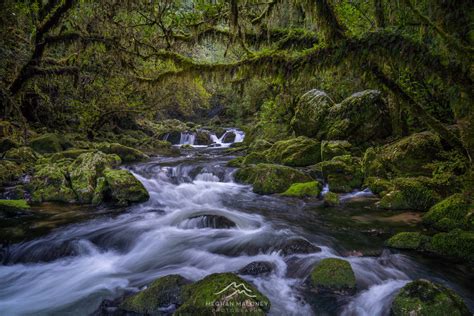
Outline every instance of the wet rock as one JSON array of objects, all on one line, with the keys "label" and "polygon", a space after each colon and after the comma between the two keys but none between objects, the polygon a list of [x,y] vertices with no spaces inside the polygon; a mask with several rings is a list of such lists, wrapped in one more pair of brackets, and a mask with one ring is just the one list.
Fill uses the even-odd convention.
[{"label": "wet rock", "polygon": [[218,273],[212,274],[197,282],[183,287],[183,294],[184,302],[176,311],[176,315],[204,315],[227,314],[240,314],[265,315],[270,309],[270,301],[251,284],[236,275],[232,273]]},{"label": "wet rock", "polygon": [[251,275],[255,276],[260,275],[267,275],[271,273],[274,269],[274,265],[270,262],[266,261],[256,261],[247,265],[239,270],[238,273],[242,275]]},{"label": "wet rock", "polygon": [[340,204],[339,195],[335,193],[331,192],[329,192],[325,194],[323,200],[323,205],[326,207],[332,207],[336,206]]},{"label": "wet rock", "polygon": [[307,254],[311,253],[320,252],[322,249],[318,247],[306,240],[301,238],[294,238],[285,242],[283,246],[281,248],[281,253],[286,256],[296,254]]},{"label": "wet rock", "polygon": [[237,135],[233,132],[227,132],[223,135],[225,135],[222,140],[223,143],[231,143],[235,142],[236,136]]},{"label": "wet rock", "polygon": [[316,89],[314,89],[305,93],[300,99],[296,107],[295,112],[290,124],[297,135],[302,135],[310,137],[314,137],[318,135],[328,115],[330,108],[335,105],[334,101],[324,92]]},{"label": "wet rock", "polygon": [[63,136],[51,133],[48,133],[35,138],[30,141],[30,145],[36,152],[41,153],[52,153],[59,152],[69,148],[73,145]]},{"label": "wet rock", "polygon": [[183,287],[189,283],[186,279],[179,275],[167,275],[169,276],[162,277],[156,280],[152,283],[144,290],[127,298],[120,304],[119,308],[124,311],[136,313],[144,315],[161,315],[162,310],[173,306],[175,308],[184,302],[183,292],[182,291]]},{"label": "wet rock", "polygon": [[209,145],[213,143],[213,141],[211,140],[209,132],[205,131],[197,131],[196,133],[195,144],[198,145]]},{"label": "wet rock", "polygon": [[295,183],[290,186],[285,192],[281,193],[281,195],[286,196],[302,198],[303,197],[317,197],[320,193],[322,189],[322,184],[316,181],[310,181],[312,182],[299,183]]},{"label": "wet rock", "polygon": [[465,303],[460,296],[450,289],[439,284],[424,279],[421,279],[411,282],[404,286],[396,296],[391,307],[391,314],[395,316],[430,315],[452,315],[467,316],[471,314]]},{"label": "wet rock", "polygon": [[196,222],[196,228],[205,228],[226,229],[236,227],[236,225],[234,222],[223,216],[215,215],[201,215],[199,216],[191,217],[190,220],[192,220]]},{"label": "wet rock", "polygon": [[121,170],[105,169],[104,174],[105,182],[103,191],[105,195],[106,200],[110,200],[114,204],[118,206],[125,206],[134,203],[147,201],[149,198],[149,194],[141,182],[136,179],[130,171],[126,170]]},{"label": "wet rock", "polygon": [[348,261],[336,258],[328,258],[320,261],[313,269],[310,275],[310,283],[313,289],[319,292],[326,292],[343,295],[350,295],[355,293],[356,289],[356,280],[355,275],[350,263]]},{"label": "wet rock", "polygon": [[346,193],[351,192],[355,189],[360,188],[363,182],[363,176],[359,159],[348,155],[337,156],[328,161],[324,161],[312,166],[312,173],[316,175],[321,174],[327,182],[331,191],[338,193]]},{"label": "wet rock", "polygon": [[385,242],[388,247],[400,249],[406,249],[415,250],[424,248],[429,241],[431,239],[427,236],[425,236],[418,232],[402,232],[393,236]]},{"label": "wet rock", "polygon": [[175,131],[167,133],[167,135],[164,140],[168,141],[169,142],[174,145],[179,144],[181,139],[181,132],[177,131]]}]

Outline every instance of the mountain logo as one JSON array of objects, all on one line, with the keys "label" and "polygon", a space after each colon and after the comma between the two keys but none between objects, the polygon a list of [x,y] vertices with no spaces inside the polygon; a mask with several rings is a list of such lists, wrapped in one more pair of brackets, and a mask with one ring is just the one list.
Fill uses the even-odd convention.
[{"label": "mountain logo", "polygon": [[253,298],[257,298],[255,297],[257,296],[252,294],[252,290],[248,289],[243,283],[237,284],[236,282],[232,282],[223,289],[220,291],[213,294],[218,295],[219,295],[230,290],[232,293],[226,296],[226,299],[229,299],[235,295],[240,294],[242,294],[248,297]]}]

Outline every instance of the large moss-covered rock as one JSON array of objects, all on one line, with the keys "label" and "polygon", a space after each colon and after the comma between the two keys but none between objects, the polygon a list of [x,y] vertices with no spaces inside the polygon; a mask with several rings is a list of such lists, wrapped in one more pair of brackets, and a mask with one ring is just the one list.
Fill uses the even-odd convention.
[{"label": "large moss-covered rock", "polygon": [[425,316],[446,315],[467,316],[471,314],[460,296],[450,289],[443,286],[424,279],[420,279],[409,283],[402,288],[396,296],[391,307],[391,314],[395,316],[410,316],[421,315]]},{"label": "large moss-covered rock", "polygon": [[54,162],[64,159],[75,159],[79,157],[80,155],[86,153],[91,152],[94,150],[85,149],[81,149],[71,148],[71,149],[53,154],[50,158],[51,161]]},{"label": "large moss-covered rock", "polygon": [[319,134],[325,123],[330,108],[335,105],[334,101],[324,92],[319,90],[313,89],[304,94],[300,99],[296,107],[295,112],[290,124],[297,135],[302,135],[310,137],[315,137]]},{"label": "large moss-covered rock", "polygon": [[255,141],[251,143],[249,147],[250,151],[257,152],[265,151],[265,150],[269,149],[272,145],[273,144],[264,139],[256,139]]},{"label": "large moss-covered rock", "polygon": [[97,179],[102,176],[105,169],[120,165],[121,160],[119,156],[115,155],[108,155],[101,152],[92,152],[81,154],[69,167],[69,175],[72,188],[81,203],[91,203],[94,197],[95,190],[97,183]]},{"label": "large moss-covered rock", "polygon": [[400,249],[420,250],[424,249],[425,245],[431,240],[428,236],[425,236],[418,232],[402,232],[393,236],[385,242],[388,247]]},{"label": "large moss-covered rock", "polygon": [[391,135],[391,121],[388,107],[381,95],[380,91],[372,90],[366,90],[354,94],[344,100],[340,103],[330,108],[327,120],[328,128],[326,134],[326,138],[330,140],[348,140],[356,144],[358,144],[379,139],[383,139]]},{"label": "large moss-covered rock", "polygon": [[279,165],[269,164],[259,164],[245,167],[238,170],[235,175],[236,180],[253,185],[253,190],[255,193],[264,194],[280,193],[285,191],[294,183],[308,182],[312,180],[311,178],[300,171],[293,168]]},{"label": "large moss-covered rock", "polygon": [[439,137],[431,132],[420,132],[401,139],[393,143],[377,149],[368,149],[364,157],[363,165],[367,176],[373,176],[384,177],[392,175],[399,176],[408,176],[431,175],[432,171],[428,164],[437,159],[443,151]]},{"label": "large moss-covered rock", "polygon": [[438,233],[432,237],[430,243],[426,246],[426,250],[437,254],[443,256],[449,257],[468,262],[474,262],[474,231],[464,231],[459,229],[455,229],[447,233]]},{"label": "large moss-covered rock", "polygon": [[176,310],[175,315],[214,315],[223,314],[254,315],[265,315],[270,309],[270,301],[251,284],[236,275],[232,273],[219,273],[212,274],[197,282],[183,287],[183,291],[184,303]]},{"label": "large moss-covered rock", "polygon": [[423,177],[419,177],[415,178],[399,178],[395,179],[391,182],[393,186],[392,190],[379,201],[378,206],[385,209],[391,209],[396,210],[403,209],[407,209],[425,211],[435,204],[440,198],[436,192],[429,187],[430,180]]},{"label": "large moss-covered rock", "polygon": [[50,163],[46,162],[35,166],[35,171],[30,184],[32,195],[32,201],[37,202],[53,201],[62,202],[73,202],[77,200],[77,196],[71,187],[68,178],[68,166],[73,161],[66,159],[55,163]]},{"label": "large moss-covered rock", "polygon": [[336,258],[327,258],[320,261],[313,269],[310,275],[310,282],[312,287],[317,291],[328,292],[339,294],[353,294],[356,289],[356,280],[354,272],[349,262],[348,261]]},{"label": "large moss-covered rock", "polygon": [[24,146],[17,148],[13,148],[9,150],[5,153],[4,158],[15,161],[19,163],[34,163],[40,156],[34,151],[29,147]]},{"label": "large moss-covered rock", "polygon": [[375,177],[369,177],[364,180],[364,185],[368,187],[371,191],[373,193],[382,196],[389,192],[393,190],[393,184],[389,180],[381,178]]},{"label": "large moss-covered rock", "polygon": [[321,161],[321,143],[304,136],[301,136],[296,138],[275,142],[269,149],[265,151],[265,155],[268,161],[275,163],[284,164],[284,165],[298,167],[311,165]]},{"label": "large moss-covered rock", "polygon": [[315,181],[310,181],[312,182],[299,183],[295,183],[290,186],[285,192],[281,193],[282,195],[286,196],[302,198],[303,197],[316,197],[320,194],[322,187],[322,186],[319,182]]},{"label": "large moss-covered rock", "polygon": [[426,225],[442,231],[449,231],[456,228],[473,229],[474,227],[474,206],[467,196],[458,193],[451,196],[433,206],[423,217],[423,223]]},{"label": "large moss-covered rock", "polygon": [[25,167],[16,163],[12,161],[6,160],[0,160],[0,186],[3,186],[15,181],[16,180],[21,177],[25,170]]},{"label": "large moss-covered rock", "polygon": [[105,193],[106,199],[111,200],[116,205],[123,206],[132,203],[148,201],[149,197],[149,194],[141,182],[136,179],[130,171],[126,170],[120,170],[106,169],[104,172],[104,176],[106,184],[106,189]]},{"label": "large moss-covered rock", "polygon": [[321,144],[321,160],[324,161],[330,160],[334,157],[338,156],[347,155],[351,153],[349,151],[352,145],[347,141],[335,140],[337,141],[323,141]]},{"label": "large moss-covered rock", "polygon": [[120,304],[119,308],[124,311],[147,315],[160,315],[163,310],[173,305],[177,307],[183,303],[182,292],[182,287],[190,282],[186,280],[186,279],[179,275],[169,275],[160,278],[151,283],[146,289],[138,293],[127,298]]},{"label": "large moss-covered rock", "polygon": [[360,188],[363,182],[363,176],[361,170],[359,159],[352,157],[349,155],[335,157],[328,161],[324,161],[317,164],[312,167],[313,172],[317,174],[320,173],[328,184],[331,191],[341,193],[350,192],[355,189]]},{"label": "large moss-covered rock", "polygon": [[35,138],[30,141],[30,145],[36,152],[41,153],[52,153],[61,151],[73,146],[64,136],[51,133],[48,133]]},{"label": "large moss-covered rock", "polygon": [[115,154],[121,158],[122,162],[127,163],[139,161],[143,161],[150,158],[142,152],[136,149],[122,145],[118,143],[102,143],[97,146],[97,149],[107,154]]}]

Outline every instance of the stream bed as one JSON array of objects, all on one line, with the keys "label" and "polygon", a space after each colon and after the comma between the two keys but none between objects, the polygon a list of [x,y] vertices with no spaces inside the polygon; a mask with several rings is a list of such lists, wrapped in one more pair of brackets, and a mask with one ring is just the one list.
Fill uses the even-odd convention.
[{"label": "stream bed", "polygon": [[[265,276],[241,276],[253,284],[271,300],[270,315],[388,315],[392,299],[399,289],[412,279],[426,278],[449,286],[463,297],[470,309],[474,310],[474,278],[467,267],[433,258],[425,258],[414,254],[393,252],[383,247],[384,240],[397,231],[408,230],[419,223],[420,214],[410,212],[384,212],[375,208],[376,198],[367,191],[342,196],[342,205],[332,208],[324,208],[321,201],[314,199],[302,200],[275,195],[265,196],[254,194],[251,187],[233,182],[234,168],[226,167],[226,162],[234,157],[225,154],[222,149],[197,148],[184,151],[180,157],[158,157],[146,162],[127,166],[150,192],[150,201],[119,210],[100,209],[95,216],[61,226],[44,235],[19,243],[11,244],[3,255],[0,267],[0,315],[88,315],[96,310],[104,299],[114,299],[128,292],[140,289],[157,278],[170,274],[179,274],[194,281],[216,272],[235,272],[253,261],[270,261],[274,267],[273,272]],[[339,257],[349,261],[356,275],[358,292],[354,296],[337,298],[318,295],[306,291],[305,280],[315,263],[327,257]],[[282,243],[293,238],[304,238],[322,249],[319,253],[284,255],[281,250]]]}]

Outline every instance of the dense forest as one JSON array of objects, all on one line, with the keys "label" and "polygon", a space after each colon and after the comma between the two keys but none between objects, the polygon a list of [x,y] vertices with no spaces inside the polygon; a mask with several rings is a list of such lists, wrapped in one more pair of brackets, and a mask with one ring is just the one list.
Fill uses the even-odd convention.
[{"label": "dense forest", "polygon": [[474,1],[463,0],[99,0],[3,0],[0,5],[0,315],[420,315],[471,315],[474,311],[474,84]]}]

